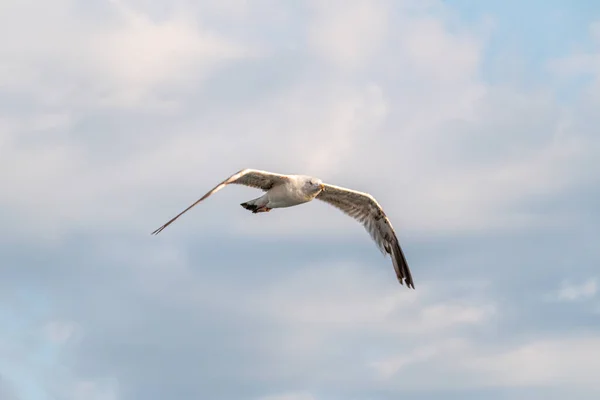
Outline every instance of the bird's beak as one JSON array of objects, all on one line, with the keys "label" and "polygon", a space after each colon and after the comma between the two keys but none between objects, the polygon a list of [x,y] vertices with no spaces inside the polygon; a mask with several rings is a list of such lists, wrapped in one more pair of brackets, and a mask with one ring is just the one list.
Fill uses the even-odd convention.
[{"label": "bird's beak", "polygon": [[326,190],[325,189],[325,185],[323,184],[320,185],[322,191]]}]

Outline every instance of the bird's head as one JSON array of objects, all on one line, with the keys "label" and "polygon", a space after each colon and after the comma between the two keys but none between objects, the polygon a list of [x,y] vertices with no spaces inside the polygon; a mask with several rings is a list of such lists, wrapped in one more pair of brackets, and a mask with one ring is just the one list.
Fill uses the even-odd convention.
[{"label": "bird's head", "polygon": [[321,180],[317,178],[310,177],[306,177],[305,184],[304,186],[309,193],[316,195],[325,189],[325,186]]}]

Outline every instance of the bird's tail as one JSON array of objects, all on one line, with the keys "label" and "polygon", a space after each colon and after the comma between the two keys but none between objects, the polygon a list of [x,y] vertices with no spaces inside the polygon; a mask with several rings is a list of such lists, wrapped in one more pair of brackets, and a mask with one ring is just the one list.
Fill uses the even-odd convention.
[{"label": "bird's tail", "polygon": [[255,211],[260,207],[255,204],[253,204],[250,202],[245,202],[240,204],[242,207],[253,212],[257,212]]},{"label": "bird's tail", "polygon": [[261,197],[251,200],[248,201],[240,204],[242,207],[253,212],[253,213],[257,213],[259,209],[265,205],[264,196],[261,196]]}]

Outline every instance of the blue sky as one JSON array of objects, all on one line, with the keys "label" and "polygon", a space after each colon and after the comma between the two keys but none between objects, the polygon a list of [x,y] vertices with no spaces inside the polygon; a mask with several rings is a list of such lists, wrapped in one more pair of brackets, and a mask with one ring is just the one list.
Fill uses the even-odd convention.
[{"label": "blue sky", "polygon": [[[6,1],[0,7],[0,217],[5,228],[0,234],[0,400],[245,399],[249,400],[426,399],[595,399],[599,396],[600,300],[598,293],[599,184],[600,6],[592,1],[569,2],[359,0],[278,2],[272,0],[132,1]],[[361,225],[321,202],[255,216],[238,205],[259,195],[253,188],[227,187],[155,237],[149,233],[231,173],[246,167],[317,176],[327,182],[373,193],[394,224],[413,274],[416,291],[397,284],[390,259],[383,258]]]}]

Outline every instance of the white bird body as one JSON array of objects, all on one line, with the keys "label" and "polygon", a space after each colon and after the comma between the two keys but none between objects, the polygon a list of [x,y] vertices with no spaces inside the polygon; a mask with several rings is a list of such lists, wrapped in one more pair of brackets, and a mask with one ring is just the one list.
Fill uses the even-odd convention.
[{"label": "white bird body", "polygon": [[283,183],[275,186],[267,191],[264,195],[260,197],[241,204],[255,205],[259,207],[265,207],[269,211],[270,209],[291,207],[312,201],[318,195],[319,191],[307,192],[302,189],[306,183],[311,181],[321,183],[317,178],[301,175],[288,175],[289,181]]},{"label": "white bird body", "polygon": [[244,169],[232,175],[220,183],[198,200],[158,229],[152,233],[157,234],[194,206],[200,202],[229,184],[240,184],[261,189],[267,193],[259,197],[240,204],[241,206],[255,213],[269,212],[273,209],[295,206],[317,199],[324,201],[336,207],[346,214],[361,222],[383,253],[391,256],[397,277],[402,285],[404,280],[408,287],[414,288],[411,274],[391,223],[376,200],[369,194],[323,183],[320,179],[304,175],[286,175],[251,169]]}]

